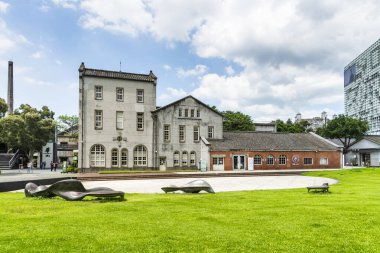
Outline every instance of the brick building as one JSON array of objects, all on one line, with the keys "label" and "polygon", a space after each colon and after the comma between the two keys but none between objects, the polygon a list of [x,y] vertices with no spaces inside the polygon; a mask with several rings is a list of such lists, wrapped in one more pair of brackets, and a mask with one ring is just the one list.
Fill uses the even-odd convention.
[{"label": "brick building", "polygon": [[342,166],[342,153],[341,148],[334,144],[313,133],[269,133],[247,132],[224,132],[224,138],[219,140],[209,140],[210,144],[210,169],[215,171],[232,170],[271,170],[278,169],[339,168]]}]

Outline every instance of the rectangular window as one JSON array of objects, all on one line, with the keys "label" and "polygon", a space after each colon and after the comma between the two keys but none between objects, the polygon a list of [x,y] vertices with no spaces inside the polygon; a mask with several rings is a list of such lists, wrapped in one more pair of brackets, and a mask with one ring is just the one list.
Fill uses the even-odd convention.
[{"label": "rectangular window", "polygon": [[164,134],[163,132],[164,140],[165,142],[169,142],[170,140],[170,125],[164,125]]},{"label": "rectangular window", "polygon": [[119,130],[123,129],[123,121],[124,123],[123,116],[123,112],[121,111],[117,111],[116,114],[116,129],[121,129]]},{"label": "rectangular window", "polygon": [[103,124],[103,114],[102,110],[95,110],[95,129],[102,129],[103,125],[102,122]]},{"label": "rectangular window", "polygon": [[199,126],[194,126],[193,136],[194,142],[198,142],[199,140]]},{"label": "rectangular window", "polygon": [[320,158],[320,165],[328,165],[328,158]]},{"label": "rectangular window", "polygon": [[311,158],[304,158],[304,165],[312,165],[313,163],[313,159]]},{"label": "rectangular window", "polygon": [[137,103],[143,103],[144,101],[144,90],[140,89],[138,89],[137,92]]},{"label": "rectangular window", "polygon": [[180,125],[179,128],[179,142],[185,142],[185,127],[184,125]]},{"label": "rectangular window", "polygon": [[137,113],[137,130],[139,131],[143,131],[144,129],[144,113]]},{"label": "rectangular window", "polygon": [[182,117],[182,110],[183,109],[179,108],[179,117]]},{"label": "rectangular window", "polygon": [[122,88],[116,88],[116,101],[122,102],[124,99],[124,89]]},{"label": "rectangular window", "polygon": [[214,127],[212,126],[208,126],[208,138],[213,139],[214,137]]},{"label": "rectangular window", "polygon": [[216,165],[218,164],[218,158],[214,157],[213,160],[213,164]]},{"label": "rectangular window", "polygon": [[185,117],[188,117],[188,109],[185,109]]},{"label": "rectangular window", "polygon": [[200,111],[201,110],[197,109],[197,116],[199,119],[200,115]]},{"label": "rectangular window", "polygon": [[101,86],[95,86],[95,99],[98,100],[102,100],[103,98],[103,87]]},{"label": "rectangular window", "polygon": [[190,117],[192,117],[193,119],[194,115],[194,111],[195,113],[194,109],[191,109],[190,112]]}]

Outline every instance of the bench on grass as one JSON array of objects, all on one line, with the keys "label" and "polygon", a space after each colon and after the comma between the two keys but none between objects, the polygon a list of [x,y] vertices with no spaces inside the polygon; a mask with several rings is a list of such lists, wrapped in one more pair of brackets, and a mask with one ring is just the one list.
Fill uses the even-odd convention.
[{"label": "bench on grass", "polygon": [[307,187],[309,193],[311,191],[309,190],[316,191],[320,191],[324,193],[329,192],[329,185],[328,183],[324,183],[320,186],[311,186]]}]

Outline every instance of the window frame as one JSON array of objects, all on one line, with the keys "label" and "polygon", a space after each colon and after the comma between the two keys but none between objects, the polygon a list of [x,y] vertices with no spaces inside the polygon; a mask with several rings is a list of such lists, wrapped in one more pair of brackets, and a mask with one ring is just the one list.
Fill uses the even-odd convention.
[{"label": "window frame", "polygon": [[189,164],[188,153],[187,151],[182,151],[181,163],[181,167],[188,167]]},{"label": "window frame", "polygon": [[286,156],[282,154],[282,155],[279,156],[279,165],[286,165],[287,163],[287,157]]},{"label": "window frame", "polygon": [[[102,130],[103,128],[103,110],[95,110],[94,115],[94,126],[95,130]],[[100,127],[98,124],[96,123],[100,123]],[[100,113],[100,115],[99,115],[96,113]],[[100,116],[100,121],[99,119]]]},{"label": "window frame", "polygon": [[119,167],[119,152],[117,148],[113,148],[111,151],[111,167],[117,167],[115,168]]},{"label": "window frame", "polygon": [[[179,142],[181,143],[185,143],[186,141],[186,126],[184,125],[179,125]],[[183,130],[180,129],[183,128]]]},{"label": "window frame", "polygon": [[[147,148],[143,145],[136,145],[134,149],[133,150],[133,162],[134,166],[139,167],[147,167],[148,165],[148,152]],[[141,148],[143,150],[137,150],[139,147],[139,149]],[[139,159],[140,158],[142,159]]]},{"label": "window frame", "polygon": [[[313,165],[313,158],[311,157],[304,157],[303,162],[304,165]],[[306,162],[308,161],[311,161],[311,163]]]},{"label": "window frame", "polygon": [[193,138],[194,142],[199,142],[200,140],[200,127],[197,125],[193,127]]},{"label": "window frame", "polygon": [[164,142],[170,142],[170,124],[164,124],[163,131],[163,138]]},{"label": "window frame", "polygon": [[[103,100],[103,86],[99,85],[95,85],[94,92],[94,99],[97,100]],[[100,91],[97,90],[99,87]],[[98,98],[99,93],[100,95]]]},{"label": "window frame", "polygon": [[196,164],[196,153],[195,151],[191,151],[190,154],[190,164],[189,162],[190,166],[195,166]]},{"label": "window frame", "polygon": [[104,146],[100,144],[94,144],[90,149],[90,167],[101,168],[105,167],[106,163],[106,151]]},{"label": "window frame", "polygon": [[[136,130],[139,131],[144,131],[144,113],[138,112],[136,114]],[[141,119],[141,123],[140,121]],[[142,126],[139,126],[140,125]]]},{"label": "window frame", "polygon": [[[274,165],[275,163],[275,157],[274,156],[270,154],[270,155],[267,156],[266,160],[266,164],[269,165]],[[270,164],[269,161],[272,161]]]},{"label": "window frame", "polygon": [[[116,101],[121,102],[125,101],[124,100],[124,88],[120,87],[116,87]],[[118,92],[121,91],[121,93]],[[118,97],[121,96],[121,98]]]},{"label": "window frame", "polygon": [[[123,111],[116,111],[116,129],[119,130],[123,130],[124,128],[124,115]],[[121,116],[121,122],[120,119],[120,114]],[[120,123],[121,125],[121,126],[119,125]]]},{"label": "window frame", "polygon": [[[136,94],[136,102],[139,103],[144,103],[144,89],[137,89]],[[141,94],[138,93],[141,92]]]},{"label": "window frame", "polygon": [[[320,165],[328,165],[329,163],[328,162],[328,158],[326,157],[320,157],[319,162]],[[322,159],[326,161],[326,163],[321,163],[321,161]]]},{"label": "window frame", "polygon": [[[262,165],[262,156],[260,155],[255,155],[254,158],[254,165]],[[260,163],[257,163],[257,161],[260,161]]]},{"label": "window frame", "polygon": [[173,167],[180,166],[180,152],[178,151],[174,151],[173,154]]},{"label": "window frame", "polygon": [[213,139],[214,137],[214,126],[208,126],[208,137],[209,139]]},{"label": "window frame", "polygon": [[128,150],[127,148],[123,148],[122,150],[121,148],[120,155],[120,166],[123,167],[128,167]]}]

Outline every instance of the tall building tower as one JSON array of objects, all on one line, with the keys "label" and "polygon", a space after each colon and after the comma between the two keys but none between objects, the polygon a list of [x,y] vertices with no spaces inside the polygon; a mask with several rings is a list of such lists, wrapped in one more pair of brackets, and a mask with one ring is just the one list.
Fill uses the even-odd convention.
[{"label": "tall building tower", "polygon": [[10,61],[8,63],[8,90],[7,97],[8,111],[8,115],[13,113],[13,63],[14,62]]},{"label": "tall building tower", "polygon": [[380,39],[379,39],[344,68],[344,102],[346,115],[367,120],[369,125],[369,130],[366,134],[375,135],[380,135]]}]

